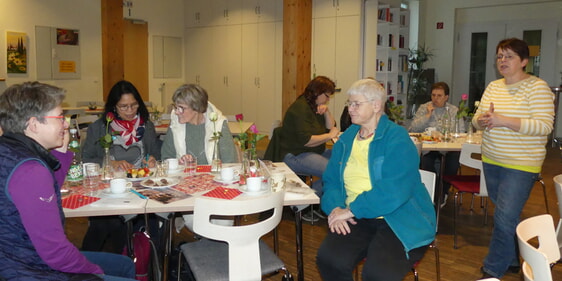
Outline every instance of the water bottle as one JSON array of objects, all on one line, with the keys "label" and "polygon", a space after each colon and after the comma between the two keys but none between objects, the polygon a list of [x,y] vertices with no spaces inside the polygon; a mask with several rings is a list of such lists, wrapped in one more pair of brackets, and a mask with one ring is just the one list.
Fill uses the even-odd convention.
[{"label": "water bottle", "polygon": [[69,130],[70,134],[70,139],[68,149],[74,153],[70,168],[69,169],[66,180],[69,181],[81,181],[83,178],[83,172],[81,156],[80,144],[76,127]]}]

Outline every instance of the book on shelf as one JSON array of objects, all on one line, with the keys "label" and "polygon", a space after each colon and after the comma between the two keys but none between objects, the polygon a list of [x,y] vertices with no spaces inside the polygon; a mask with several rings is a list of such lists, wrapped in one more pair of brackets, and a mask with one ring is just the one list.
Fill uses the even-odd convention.
[{"label": "book on shelf", "polygon": [[393,12],[392,14],[390,8],[380,8],[382,9],[378,9],[378,20],[390,22],[392,22],[393,16]]}]

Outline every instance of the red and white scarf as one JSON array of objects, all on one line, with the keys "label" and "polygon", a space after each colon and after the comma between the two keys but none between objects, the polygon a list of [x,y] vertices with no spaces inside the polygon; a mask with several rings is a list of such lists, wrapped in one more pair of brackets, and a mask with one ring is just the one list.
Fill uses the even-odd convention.
[{"label": "red and white scarf", "polygon": [[141,122],[141,118],[137,115],[135,119],[129,121],[120,119],[114,119],[110,124],[112,131],[118,132],[123,139],[125,145],[129,146],[133,143],[138,141],[143,135],[137,136],[137,130],[139,126],[143,125],[144,122]]}]

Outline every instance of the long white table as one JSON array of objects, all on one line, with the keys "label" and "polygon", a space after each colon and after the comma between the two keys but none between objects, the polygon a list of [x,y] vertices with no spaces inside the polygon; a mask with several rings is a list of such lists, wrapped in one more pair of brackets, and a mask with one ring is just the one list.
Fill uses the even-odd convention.
[{"label": "long white table", "polygon": [[[168,262],[172,244],[173,214],[177,212],[184,212],[193,211],[195,198],[208,191],[207,190],[184,199],[166,204],[153,200],[147,199],[143,199],[132,193],[128,194],[123,198],[114,198],[111,196],[104,196],[103,192],[99,191],[101,199],[91,204],[75,209],[64,209],[65,217],[72,217],[103,216],[110,215],[142,214],[149,213],[169,213],[168,220],[165,221],[165,227],[167,230],[167,237],[165,237],[162,276],[162,280],[168,280]],[[292,206],[292,209],[295,213],[295,223],[296,237],[295,237],[298,273],[298,281],[304,281],[302,225],[302,216],[301,212],[304,207],[311,204],[318,204],[320,200],[313,191],[306,195],[286,192],[284,206]],[[270,169],[271,172],[281,172],[285,174],[288,181],[292,181],[297,183],[304,187],[309,188],[291,169],[282,163],[274,163]],[[243,200],[251,195],[242,194],[231,200]],[[240,166],[240,164],[224,164],[224,166]]]}]

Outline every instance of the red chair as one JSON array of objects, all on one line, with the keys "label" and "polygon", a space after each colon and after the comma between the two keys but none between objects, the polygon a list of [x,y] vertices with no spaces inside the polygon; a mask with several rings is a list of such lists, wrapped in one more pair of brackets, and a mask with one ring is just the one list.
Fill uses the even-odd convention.
[{"label": "red chair", "polygon": [[[481,155],[481,148],[479,144],[462,144],[461,153],[459,161],[461,165],[473,168],[480,171],[480,175],[456,175],[444,176],[444,181],[449,183],[457,190],[454,195],[454,215],[453,219],[454,241],[454,248],[457,249],[457,233],[456,229],[458,210],[460,204],[458,199],[460,195],[462,203],[462,193],[470,193],[470,194],[482,197],[481,205],[484,209],[485,214],[484,217],[484,224],[487,224],[488,211],[487,204],[487,199],[488,195],[483,171],[481,159],[474,158],[474,155]],[[471,211],[473,206],[471,202]],[[472,200],[473,203],[474,198]]]}]

